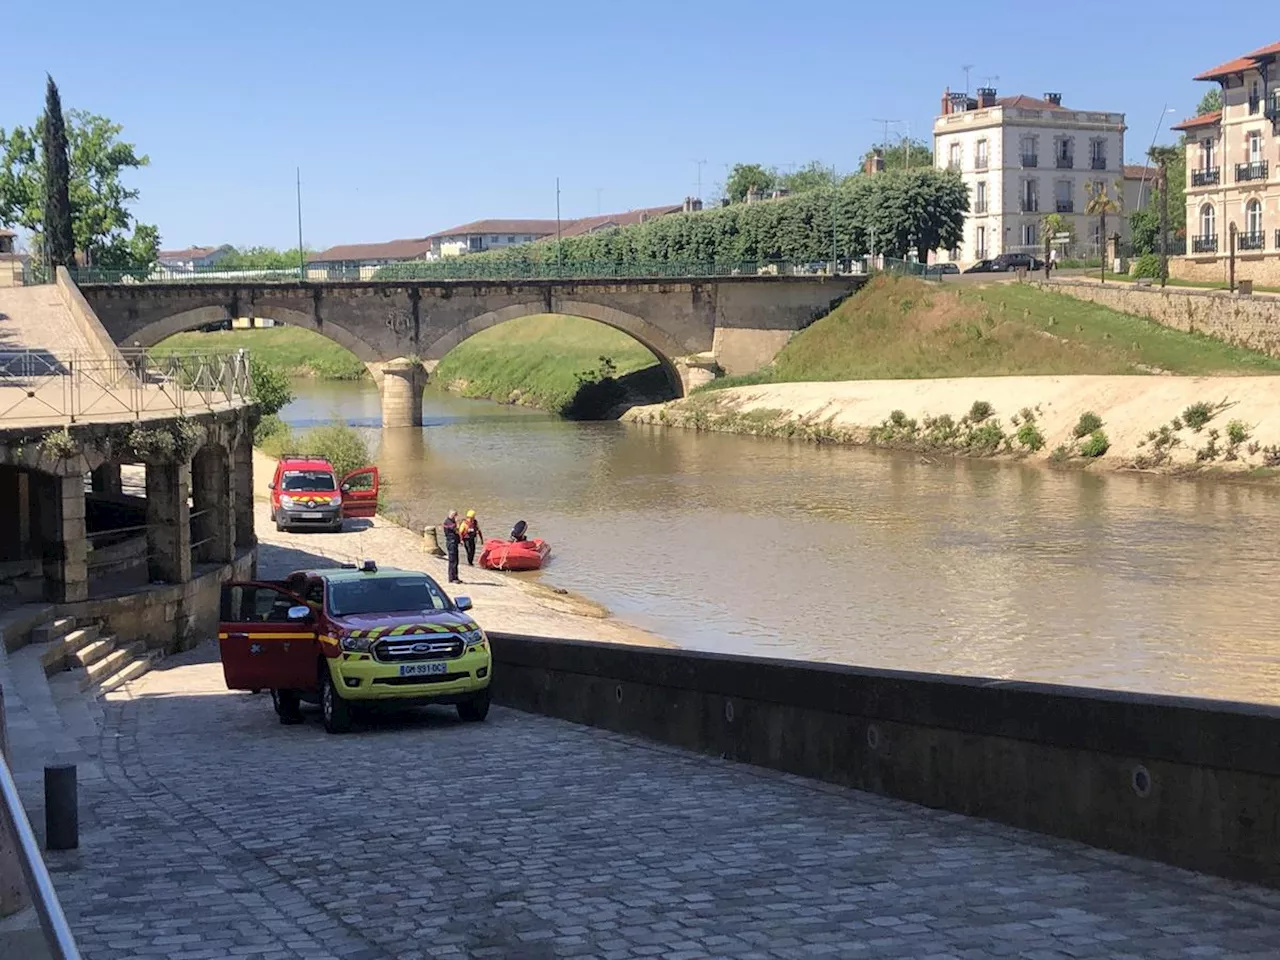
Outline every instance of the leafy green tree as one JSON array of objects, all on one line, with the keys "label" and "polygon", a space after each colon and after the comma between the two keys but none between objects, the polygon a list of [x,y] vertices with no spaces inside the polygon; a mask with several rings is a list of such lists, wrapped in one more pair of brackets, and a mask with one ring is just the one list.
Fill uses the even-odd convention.
[{"label": "leafy green tree", "polygon": [[251,398],[258,406],[264,417],[274,415],[294,398],[290,382],[283,370],[259,358],[251,353],[249,359],[252,384],[251,391]]},{"label": "leafy green tree", "polygon": [[[66,133],[69,167],[69,197],[75,250],[82,252],[86,265],[143,271],[153,262],[159,245],[156,227],[137,223],[129,208],[140,192],[123,184],[121,172],[149,165],[149,158],[138,154],[134,145],[119,140],[123,128],[104,117],[73,109],[67,115]],[[23,227],[42,237],[44,230],[45,158],[38,146],[44,139],[46,123],[43,116],[29,127],[17,126],[7,133],[0,129],[0,225]]]},{"label": "leafy green tree", "polygon": [[[296,269],[300,262],[298,248],[281,250],[264,246],[236,248],[217,262],[217,268],[228,270],[253,269],[271,270],[278,269]],[[313,251],[304,248],[304,263],[306,255]]]},{"label": "leafy green tree", "polygon": [[1199,116],[1223,110],[1223,102],[1220,88],[1213,88],[1204,95],[1197,106],[1196,115]]},{"label": "leafy green tree", "polygon": [[818,189],[831,188],[837,185],[840,179],[834,168],[826,166],[815,160],[798,170],[779,176],[778,185],[790,194],[796,194]]},{"label": "leafy green tree", "polygon": [[724,189],[725,195],[733,202],[743,202],[752,189],[760,193],[766,193],[777,187],[778,179],[777,172],[757,164],[739,164],[735,165],[731,170]]},{"label": "leafy green tree", "polygon": [[1160,217],[1167,200],[1168,233],[1171,238],[1185,237],[1187,232],[1185,192],[1186,176],[1186,147],[1184,142],[1172,147],[1158,147],[1154,149],[1174,151],[1166,158],[1167,170],[1166,185],[1162,187],[1159,176],[1149,180],[1144,198],[1149,198],[1149,202],[1129,215],[1134,252],[1138,255],[1159,253]]},{"label": "leafy green tree", "polygon": [[1106,226],[1107,213],[1119,213],[1123,206],[1123,186],[1118,181],[1115,185],[1116,196],[1112,196],[1105,181],[1087,181],[1085,185],[1087,198],[1084,214],[1099,217],[1100,228],[1099,234],[1104,248],[1101,252],[1102,256],[1102,279],[1104,283],[1107,256],[1105,247],[1108,241]]},{"label": "leafy green tree", "polygon": [[42,144],[43,162],[48,175],[44,179],[44,202],[41,214],[46,227],[44,245],[50,266],[74,266],[76,252],[69,192],[69,167],[67,139],[59,92],[51,76],[47,76],[47,85]]},{"label": "leafy green tree", "polygon": [[864,155],[859,173],[864,172],[870,160],[878,149],[884,155],[886,172],[929,167],[933,165],[933,153],[928,144],[918,139],[905,138],[895,143],[890,143],[886,151],[884,144],[877,144],[868,149]]}]

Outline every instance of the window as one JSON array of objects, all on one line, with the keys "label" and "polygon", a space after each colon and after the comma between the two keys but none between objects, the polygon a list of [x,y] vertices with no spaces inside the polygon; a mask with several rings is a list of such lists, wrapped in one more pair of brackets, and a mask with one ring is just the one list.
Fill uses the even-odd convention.
[{"label": "window", "polygon": [[1055,185],[1055,210],[1059,213],[1070,213],[1074,211],[1073,194],[1073,183],[1068,180],[1058,180]]},{"label": "window", "polygon": [[1254,81],[1251,86],[1248,98],[1248,111],[1249,115],[1255,115],[1259,112],[1260,106],[1260,95],[1258,82]]},{"label": "window", "polygon": [[484,250],[484,237],[479,235],[473,235],[468,238],[468,249],[472,252],[478,252]]},{"label": "window", "polygon": [[492,244],[496,244],[500,242],[500,238],[494,234],[489,237],[489,242]]},{"label": "window", "polygon": [[1059,137],[1055,142],[1055,151],[1058,168],[1069,169],[1073,167],[1074,163],[1074,140],[1070,137]]},{"label": "window", "polygon": [[382,576],[361,579],[339,580],[330,585],[330,613],[335,616],[400,613],[417,613],[452,609],[452,605],[435,581],[424,575],[408,575],[392,577]]},{"label": "window", "polygon": [[1022,186],[1021,201],[1021,208],[1022,212],[1038,212],[1038,181],[1033,179],[1023,180]]},{"label": "window", "polygon": [[1200,216],[1201,237],[1206,238],[1216,237],[1216,211],[1212,204],[1206,204],[1201,209]]},{"label": "window", "polygon": [[987,185],[985,181],[980,181],[975,186],[974,212],[977,214],[982,214],[987,212]]},{"label": "window", "polygon": [[1038,138],[1033,135],[1021,137],[1021,143],[1022,165],[1028,167],[1034,167],[1038,165]]},{"label": "window", "polygon": [[283,474],[281,484],[281,490],[285,492],[298,491],[333,491],[336,487],[335,478],[333,472],[317,471],[288,471]]},{"label": "window", "polygon": [[977,141],[976,147],[975,166],[979,170],[988,168],[988,142],[985,138]]},{"label": "window", "polygon": [[1248,133],[1248,151],[1250,163],[1258,163],[1263,159],[1262,150],[1262,137],[1260,132],[1256,131],[1252,131]]},{"label": "window", "polygon": [[512,244],[516,243],[516,238],[513,234],[513,236],[508,236],[506,241],[508,244]]},{"label": "window", "polygon": [[977,226],[975,235],[976,243],[976,251],[978,259],[984,259],[987,257],[986,226]]},{"label": "window", "polygon": [[1027,246],[1035,246],[1038,242],[1038,231],[1036,222],[1028,222],[1023,225],[1022,232],[1022,243]]},{"label": "window", "polygon": [[1246,205],[1246,232],[1251,235],[1255,236],[1259,236],[1263,233],[1262,214],[1262,207],[1259,199],[1251,199]]},{"label": "window", "polygon": [[958,143],[952,143],[949,147],[949,155],[948,168],[954,170],[959,170],[961,166],[961,145]]},{"label": "window", "polygon": [[1202,169],[1207,170],[1213,168],[1215,164],[1215,158],[1216,144],[1214,138],[1206,138],[1201,140],[1200,144]]},{"label": "window", "polygon": [[1105,138],[1093,138],[1090,142],[1090,148],[1091,168],[1097,170],[1105,170],[1107,165],[1106,154],[1106,142]]},{"label": "window", "polygon": [[951,248],[949,255],[950,261],[955,262],[959,261],[961,258],[961,250],[959,246]]},{"label": "window", "polygon": [[285,623],[289,621],[288,610],[297,604],[293,597],[273,587],[246,584],[227,588],[223,594],[220,618],[225,623]]},{"label": "window", "polygon": [[309,603],[315,604],[318,607],[323,607],[324,595],[324,581],[317,578],[309,582],[302,597]]}]

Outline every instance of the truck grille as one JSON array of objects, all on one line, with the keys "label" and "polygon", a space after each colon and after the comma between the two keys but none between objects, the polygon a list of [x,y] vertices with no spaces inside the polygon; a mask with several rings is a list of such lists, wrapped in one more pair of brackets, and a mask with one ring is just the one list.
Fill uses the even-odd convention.
[{"label": "truck grille", "polygon": [[462,655],[464,645],[461,639],[431,638],[420,636],[391,637],[378,641],[372,648],[374,656],[379,661],[389,663],[401,663],[448,659],[453,659]]},{"label": "truck grille", "polygon": [[415,686],[442,683],[468,678],[470,674],[466,671],[462,672],[430,676],[392,677],[374,679],[373,684],[381,684],[394,686],[411,685]]}]

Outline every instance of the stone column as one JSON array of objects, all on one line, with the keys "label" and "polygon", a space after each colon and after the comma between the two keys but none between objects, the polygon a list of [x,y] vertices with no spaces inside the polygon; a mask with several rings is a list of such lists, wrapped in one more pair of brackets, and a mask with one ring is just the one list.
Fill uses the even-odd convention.
[{"label": "stone column", "polygon": [[234,557],[235,519],[232,507],[232,477],[227,449],[216,444],[209,444],[199,450],[193,459],[191,471],[193,514],[192,524],[195,560],[199,562],[230,563]]},{"label": "stone column", "polygon": [[686,396],[694,389],[714,380],[720,371],[717,362],[712,354],[704,353],[685,357],[677,358],[674,362],[681,381],[682,388],[682,396]]},{"label": "stone column", "polygon": [[86,536],[84,480],[80,475],[68,477],[39,473],[32,476],[32,541],[42,559],[45,598],[53,602],[74,602],[88,599],[88,542]]},{"label": "stone column", "polygon": [[146,470],[148,567],[150,580],[184,584],[192,579],[192,568],[189,494],[191,469],[189,463],[160,465],[148,464]]},{"label": "stone column", "polygon": [[402,358],[383,363],[380,385],[382,405],[382,428],[403,427],[421,427],[423,420],[422,394],[429,376],[421,363]]},{"label": "stone column", "polygon": [[121,466],[116,463],[105,463],[92,471],[91,476],[92,492],[113,495],[120,495],[122,491]]},{"label": "stone column", "polygon": [[254,470],[252,433],[246,428],[232,446],[230,460],[232,505],[235,547],[241,551],[256,547],[254,508]]}]

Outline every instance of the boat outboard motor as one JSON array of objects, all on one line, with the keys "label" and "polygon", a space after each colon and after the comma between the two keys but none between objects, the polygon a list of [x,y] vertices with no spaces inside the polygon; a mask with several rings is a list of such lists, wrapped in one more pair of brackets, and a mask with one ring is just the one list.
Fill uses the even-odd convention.
[{"label": "boat outboard motor", "polygon": [[527,522],[523,520],[519,520],[514,526],[511,532],[511,540],[514,542],[522,542],[526,540]]}]

